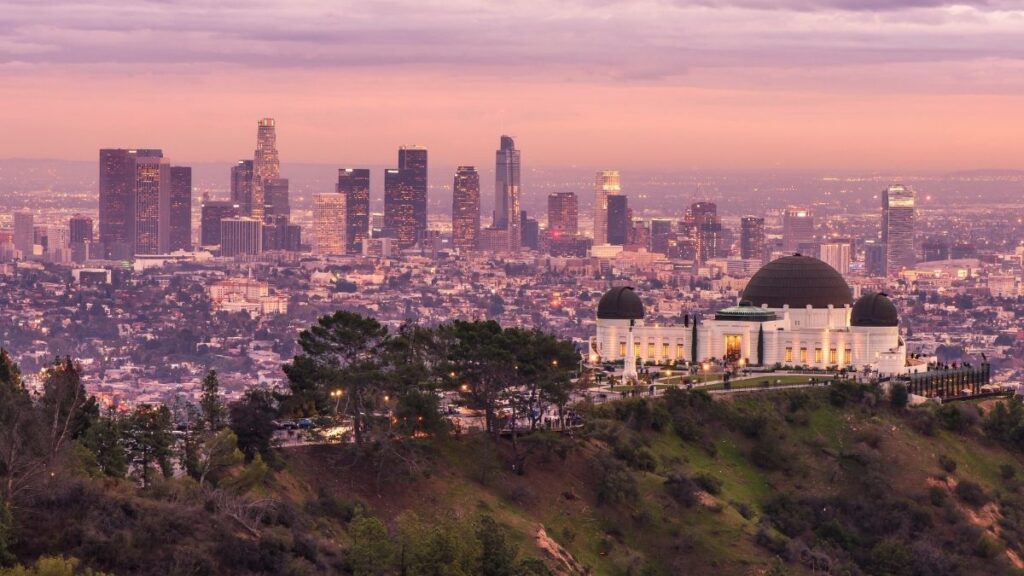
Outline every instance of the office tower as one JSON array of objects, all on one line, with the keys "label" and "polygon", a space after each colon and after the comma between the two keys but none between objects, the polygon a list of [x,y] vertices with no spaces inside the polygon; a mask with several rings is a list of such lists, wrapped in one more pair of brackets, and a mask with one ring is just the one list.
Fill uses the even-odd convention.
[{"label": "office tower", "polygon": [[168,252],[170,237],[170,167],[168,159],[164,158],[159,150],[137,150],[134,158],[135,172],[133,238],[133,254],[164,254]]},{"label": "office tower", "polygon": [[192,250],[192,167],[170,166],[170,183],[169,246],[168,251],[172,252],[180,250],[188,251]]},{"label": "office tower", "polygon": [[76,214],[69,219],[69,242],[72,244],[93,242],[93,222],[92,218],[80,214]]},{"label": "office tower", "polygon": [[688,210],[683,227],[689,229],[696,249],[696,261],[703,263],[718,256],[722,246],[722,227],[717,214],[717,206],[714,202],[700,201],[692,204]]},{"label": "office tower", "polygon": [[897,275],[901,270],[912,268],[916,265],[915,242],[915,195],[913,191],[903,185],[893,185],[882,192],[882,243],[886,245],[885,260],[885,275],[889,277]]},{"label": "office tower", "polygon": [[252,160],[239,160],[231,169],[231,201],[239,206],[242,215],[250,216],[252,214],[253,198],[253,185],[254,169]]},{"label": "office tower", "polygon": [[123,259],[131,256],[132,224],[134,216],[133,199],[135,180],[134,151],[126,149],[100,149],[99,154],[99,234],[98,239],[103,249],[104,257],[112,259]]},{"label": "office tower", "polygon": [[370,206],[370,169],[363,169],[346,168],[339,169],[336,192],[346,197],[346,217],[347,253],[352,254],[362,254],[362,245],[370,236],[369,218]]},{"label": "office tower", "polygon": [[867,241],[864,246],[864,270],[867,275],[880,277],[885,276],[885,254],[886,250],[885,245],[874,241]]},{"label": "office tower", "polygon": [[578,235],[578,196],[572,192],[549,193],[548,200],[548,233],[553,239],[565,237],[573,237]]},{"label": "office tower", "polygon": [[751,259],[761,261],[766,260],[764,218],[752,216],[746,216],[741,219],[740,250],[740,257],[743,259]]},{"label": "office tower", "polygon": [[461,251],[472,251],[477,249],[479,240],[481,219],[480,214],[480,186],[479,175],[474,166],[459,166],[454,177],[453,191],[452,228],[453,247]]},{"label": "office tower", "polygon": [[[411,238],[408,234],[404,242],[409,246],[413,245],[427,229],[428,168],[428,154],[425,148],[417,146],[402,146],[399,151],[399,170],[411,193],[413,224],[413,231]],[[399,243],[403,244],[403,238],[399,237]]]},{"label": "office tower", "polygon": [[313,223],[313,253],[319,255],[341,255],[346,253],[347,244],[346,225],[346,195],[337,193],[314,194]]},{"label": "office tower", "polygon": [[923,259],[927,262],[948,260],[950,257],[950,245],[948,239],[940,237],[934,237],[924,241],[922,245]]},{"label": "office tower", "polygon": [[650,228],[647,221],[639,220],[631,221],[626,247],[626,250],[633,251],[646,250],[650,250],[651,240]]},{"label": "office tower", "polygon": [[290,218],[289,180],[285,178],[274,178],[264,183],[265,207],[265,212],[264,219],[265,223],[275,223],[288,222]]},{"label": "office tower", "polygon": [[223,218],[220,223],[221,227],[221,256],[227,257],[259,255],[262,251],[263,223],[258,219],[246,217]]},{"label": "office tower", "polygon": [[250,216],[262,221],[266,215],[267,187],[271,181],[280,178],[280,166],[278,152],[276,145],[276,133],[275,122],[273,118],[264,118],[258,121],[257,144],[254,154],[252,180],[252,192],[250,208]]},{"label": "office tower", "polygon": [[668,255],[670,240],[674,235],[674,224],[672,220],[664,219],[652,219],[650,223],[650,237],[651,235],[650,248],[651,252]]},{"label": "office tower", "polygon": [[597,173],[595,185],[594,222],[594,245],[608,244],[609,209],[607,197],[611,194],[619,194],[621,190],[620,175],[618,171],[602,171]]},{"label": "office tower", "polygon": [[200,241],[201,245],[209,247],[220,245],[222,240],[221,231],[221,220],[241,217],[244,213],[241,206],[232,200],[224,201],[204,200],[201,209],[201,218]]},{"label": "office tower", "polygon": [[496,152],[495,204],[492,228],[508,231],[508,249],[513,252],[517,252],[521,244],[520,193],[520,172],[521,160],[520,151],[516,149],[514,141],[511,137],[504,135],[500,139],[500,148]]},{"label": "office tower", "polygon": [[625,245],[628,239],[628,236],[631,225],[627,197],[620,194],[609,194],[605,197],[607,202],[607,244],[616,245]]},{"label": "office tower", "polygon": [[16,249],[22,252],[22,258],[28,259],[33,256],[35,241],[34,216],[32,212],[26,210],[13,213],[13,243]]},{"label": "office tower", "polygon": [[[535,219],[529,218],[526,211],[520,211],[519,228],[521,232],[520,241],[520,248],[527,248],[533,250],[539,249],[539,222]],[[508,238],[511,242],[511,233]]]},{"label": "office tower", "polygon": [[783,249],[787,252],[794,253],[814,244],[815,240],[814,218],[810,210],[794,207],[788,207],[783,214]]},{"label": "office tower", "polygon": [[845,242],[831,242],[820,245],[820,260],[828,264],[841,274],[845,275],[849,274],[851,255],[850,244]]}]

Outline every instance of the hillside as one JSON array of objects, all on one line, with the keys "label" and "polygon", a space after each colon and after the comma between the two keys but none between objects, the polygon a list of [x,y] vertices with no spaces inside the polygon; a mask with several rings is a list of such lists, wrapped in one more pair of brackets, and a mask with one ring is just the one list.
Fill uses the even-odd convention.
[{"label": "hillside", "polygon": [[[119,574],[546,574],[815,574],[1023,574],[1024,509],[1019,471],[1024,467],[1020,454],[988,437],[995,430],[973,404],[899,410],[879,401],[870,389],[841,385],[832,389],[751,394],[713,400],[702,394],[678,392],[664,399],[623,401],[589,409],[588,427],[573,438],[538,433],[518,440],[526,455],[523,474],[513,473],[510,442],[480,435],[380,444],[357,453],[352,446],[326,445],[278,450],[270,468],[257,462],[236,469],[217,491],[201,490],[189,479],[163,480],[141,491],[126,481],[75,476],[54,483],[29,511],[16,511],[14,554],[23,563],[45,554],[73,556],[87,566]],[[988,401],[980,412],[992,413],[995,401]]]}]

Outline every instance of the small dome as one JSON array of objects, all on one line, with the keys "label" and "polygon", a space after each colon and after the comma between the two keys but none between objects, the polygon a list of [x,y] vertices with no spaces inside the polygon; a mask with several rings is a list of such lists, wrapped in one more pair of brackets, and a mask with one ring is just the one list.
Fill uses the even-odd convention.
[{"label": "small dome", "polygon": [[750,302],[754,306],[767,305],[768,308],[779,309],[787,305],[793,308],[803,308],[809,305],[813,308],[827,308],[830,304],[837,308],[852,304],[852,298],[850,288],[840,273],[826,263],[818,259],[797,254],[774,260],[759,269],[749,281],[742,294],[741,300]]},{"label": "small dome", "polygon": [[897,308],[885,293],[867,293],[857,300],[851,311],[851,326],[860,327],[894,327],[899,325]]},{"label": "small dome", "polygon": [[644,318],[644,307],[641,300],[632,287],[615,287],[603,295],[598,304],[597,319],[632,320],[639,320]]}]

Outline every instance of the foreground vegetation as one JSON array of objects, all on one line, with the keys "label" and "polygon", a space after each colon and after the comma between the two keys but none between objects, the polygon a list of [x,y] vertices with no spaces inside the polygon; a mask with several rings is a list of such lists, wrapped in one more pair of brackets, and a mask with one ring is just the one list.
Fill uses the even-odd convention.
[{"label": "foreground vegetation", "polygon": [[[703,391],[667,390],[664,396],[577,407],[586,414],[587,427],[573,436],[523,428],[510,437],[498,435],[510,410],[528,410],[542,400],[558,406],[571,389],[557,339],[480,322],[387,334],[358,316],[322,320],[316,342],[309,333],[300,342],[303,352],[288,367],[292,391],[255,391],[227,406],[219,397],[215,373],[206,379],[202,401],[188,417],[193,425],[175,439],[168,409],[143,405],[128,414],[104,414],[81,387],[74,362],[63,358],[47,369],[41,394],[29,394],[9,357],[0,353],[0,566],[3,574],[355,574],[359,575],[722,574],[978,575],[1024,573],[1024,483],[1020,478],[1024,445],[1024,407],[1015,399],[908,409],[904,389],[884,400],[875,388],[850,384],[713,399]],[[320,415],[336,408],[361,422],[358,443],[273,449],[268,432],[279,413]],[[493,401],[491,434],[456,435],[436,414],[434,388],[455,387],[483,411]],[[363,408],[354,414],[345,397]]]}]

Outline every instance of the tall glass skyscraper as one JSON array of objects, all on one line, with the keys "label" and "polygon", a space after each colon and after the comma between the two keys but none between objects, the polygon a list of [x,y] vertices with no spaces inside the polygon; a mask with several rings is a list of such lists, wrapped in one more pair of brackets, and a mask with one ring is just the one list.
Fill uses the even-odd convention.
[{"label": "tall glass skyscraper", "polygon": [[[783,214],[783,249],[787,252],[791,253],[806,249],[815,243],[815,229],[813,213],[807,209],[795,207],[788,207]],[[817,252],[816,248],[812,253]]]},{"label": "tall glass skyscraper", "polygon": [[408,248],[415,245],[427,228],[427,149],[416,146],[402,146],[399,151],[399,168],[385,170],[385,208],[384,221],[385,235],[396,238],[400,248]]},{"label": "tall glass skyscraper", "polygon": [[765,243],[764,218],[752,216],[746,216],[741,219],[740,248],[740,257],[743,259],[750,259],[764,261],[766,256]]},{"label": "tall glass skyscraper", "polygon": [[191,167],[177,166],[170,166],[170,184],[169,245],[168,250],[172,252],[178,250],[190,251],[192,247],[192,172]]},{"label": "tall glass skyscraper", "polygon": [[893,185],[882,192],[882,242],[885,247],[885,276],[895,276],[902,270],[914,267],[916,263],[915,244],[915,195],[912,190],[902,185]]},{"label": "tall glass skyscraper", "polygon": [[99,154],[99,210],[98,239],[102,246],[105,258],[116,259],[128,258],[131,254],[134,189],[135,182],[134,151],[126,149],[100,149]]},{"label": "tall glass skyscraper", "polygon": [[500,146],[496,153],[495,204],[492,227],[497,230],[508,230],[508,247],[511,252],[518,252],[521,245],[520,188],[521,157],[520,151],[516,149],[514,139],[504,134],[500,139]]},{"label": "tall glass skyscraper", "polygon": [[627,196],[619,194],[610,194],[606,197],[608,206],[607,213],[607,244],[616,245],[625,245],[628,240],[629,232],[631,225],[631,220],[628,205]]},{"label": "tall glass skyscraper", "polygon": [[169,252],[170,234],[170,166],[168,161],[159,150],[139,150],[134,154],[135,175],[133,237],[133,254],[163,254]]},{"label": "tall glass skyscraper", "polygon": [[575,237],[578,233],[578,199],[576,194],[572,192],[559,192],[548,195],[548,234],[554,239],[565,237]]},{"label": "tall glass skyscraper", "polygon": [[454,177],[452,216],[453,246],[461,251],[472,251],[478,248],[480,228],[480,184],[478,171],[472,166],[459,166]]},{"label": "tall glass skyscraper", "polygon": [[271,181],[280,178],[280,165],[278,151],[276,147],[276,126],[274,118],[264,118],[258,121],[257,144],[254,154],[253,167],[252,201],[250,208],[250,215],[254,218],[262,221],[265,215],[266,191],[267,184]]},{"label": "tall glass skyscraper", "polygon": [[619,194],[621,190],[620,175],[618,171],[602,171],[597,173],[595,184],[595,193],[593,233],[595,245],[609,244],[608,229],[609,225],[608,216],[608,195],[613,194]]},{"label": "tall glass skyscraper", "polygon": [[242,213],[241,215],[250,216],[252,212],[253,200],[253,186],[254,164],[252,160],[243,160],[238,161],[231,169],[231,201],[239,206]]},{"label": "tall glass skyscraper", "polygon": [[362,252],[364,242],[370,238],[369,227],[370,199],[370,169],[343,168],[339,169],[336,192],[346,196],[346,249],[349,254],[357,254]]}]

